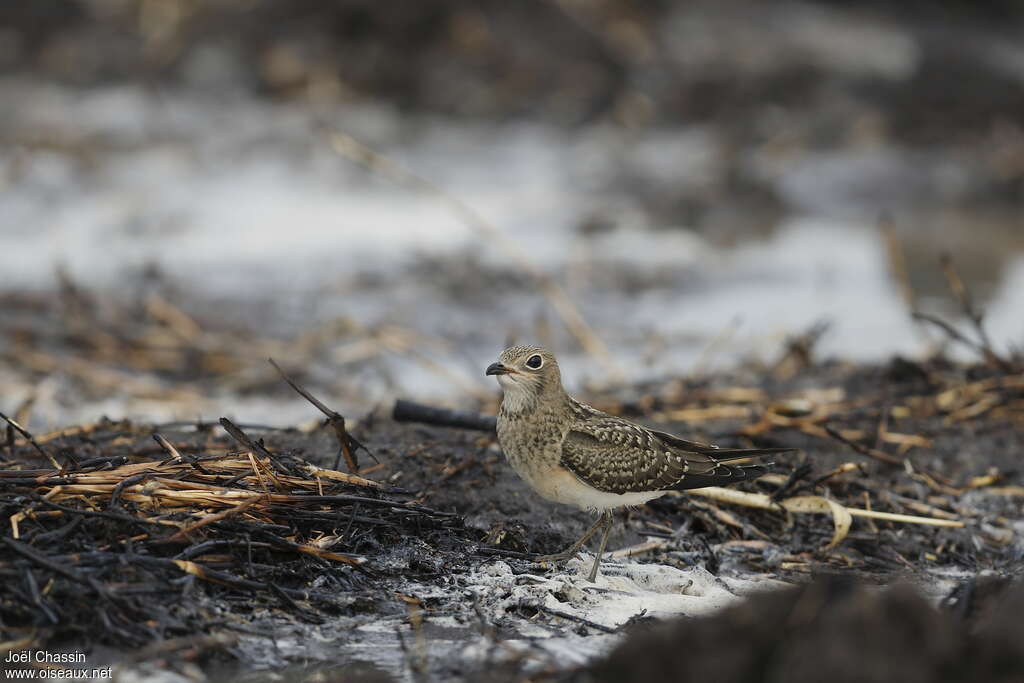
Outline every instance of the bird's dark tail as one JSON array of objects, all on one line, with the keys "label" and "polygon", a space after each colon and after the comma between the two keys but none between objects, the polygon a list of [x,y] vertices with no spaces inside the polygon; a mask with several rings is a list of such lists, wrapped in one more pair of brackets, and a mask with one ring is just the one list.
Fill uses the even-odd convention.
[{"label": "bird's dark tail", "polygon": [[794,452],[798,449],[791,448],[719,448],[717,449],[710,449],[702,452],[707,456],[718,462],[727,462],[735,460],[750,458],[756,458],[771,455]]},{"label": "bird's dark tail", "polygon": [[687,473],[673,490],[683,490],[701,488],[712,486],[722,486],[754,479],[766,474],[774,463],[770,462],[754,465],[733,465],[719,464],[711,471],[699,474],[695,473]]},{"label": "bird's dark tail", "polygon": [[766,456],[792,452],[796,450],[791,448],[743,448],[709,449],[702,453],[710,462],[710,466],[700,472],[695,472],[693,466],[674,489],[683,490],[715,486],[722,486],[757,478],[767,473],[775,462],[762,462],[754,464],[725,464],[732,461],[761,458]]}]

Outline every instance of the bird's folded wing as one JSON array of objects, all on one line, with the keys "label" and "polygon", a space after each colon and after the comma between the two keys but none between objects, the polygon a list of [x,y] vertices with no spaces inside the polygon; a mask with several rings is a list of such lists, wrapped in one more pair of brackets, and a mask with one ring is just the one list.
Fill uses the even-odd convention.
[{"label": "bird's folded wing", "polygon": [[592,415],[576,422],[562,444],[561,464],[590,486],[602,491],[613,493],[686,489],[728,484],[764,474],[764,465],[740,466],[723,464],[723,460],[753,457],[789,449],[718,449],[709,445],[686,441],[667,434],[648,429],[621,418]]}]

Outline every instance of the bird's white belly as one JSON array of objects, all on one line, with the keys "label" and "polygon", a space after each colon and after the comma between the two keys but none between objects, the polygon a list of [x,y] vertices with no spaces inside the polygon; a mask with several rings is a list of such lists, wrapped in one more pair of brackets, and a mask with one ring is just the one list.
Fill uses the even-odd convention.
[{"label": "bird's white belly", "polygon": [[520,476],[540,495],[546,499],[563,504],[573,505],[579,508],[594,511],[601,511],[626,506],[636,506],[663,495],[666,491],[636,492],[619,494],[600,491],[586,484],[571,472],[561,467],[557,467],[544,472],[529,472],[519,471]]}]

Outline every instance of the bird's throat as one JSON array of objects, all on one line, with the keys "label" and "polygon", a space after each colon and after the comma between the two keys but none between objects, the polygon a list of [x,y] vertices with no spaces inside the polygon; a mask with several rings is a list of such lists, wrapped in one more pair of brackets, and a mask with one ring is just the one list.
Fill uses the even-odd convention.
[{"label": "bird's throat", "polygon": [[527,387],[518,385],[512,385],[510,386],[505,386],[504,391],[503,399],[499,410],[501,415],[507,418],[517,418],[526,416],[536,411],[538,406],[538,396]]}]

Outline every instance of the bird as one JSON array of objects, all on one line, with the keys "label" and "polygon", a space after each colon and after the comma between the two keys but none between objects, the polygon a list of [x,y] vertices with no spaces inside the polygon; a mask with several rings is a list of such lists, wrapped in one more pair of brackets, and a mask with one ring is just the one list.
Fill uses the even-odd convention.
[{"label": "bird", "polygon": [[604,530],[588,579],[594,583],[612,526],[614,509],[640,505],[670,492],[746,481],[764,474],[772,463],[752,464],[729,464],[735,461],[794,451],[789,448],[724,448],[687,440],[599,410],[570,396],[563,387],[559,366],[554,354],[539,346],[518,345],[503,350],[497,361],[486,367],[485,376],[495,376],[503,392],[496,423],[498,443],[513,470],[542,498],[599,514],[597,520],[579,539],[562,552],[535,558],[539,562],[561,562],[575,557],[586,542],[600,530]]}]

